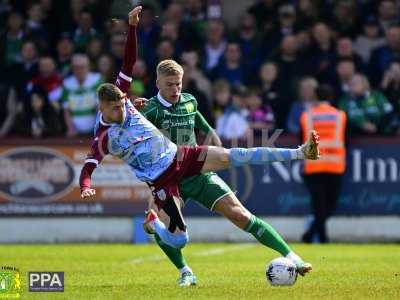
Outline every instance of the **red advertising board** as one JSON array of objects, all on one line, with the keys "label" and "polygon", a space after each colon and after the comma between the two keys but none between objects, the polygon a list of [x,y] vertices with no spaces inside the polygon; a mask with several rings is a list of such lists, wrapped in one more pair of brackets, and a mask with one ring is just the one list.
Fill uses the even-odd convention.
[{"label": "red advertising board", "polygon": [[150,190],[145,183],[139,181],[129,167],[121,161],[110,156],[106,158],[93,174],[92,184],[96,191],[96,196],[90,200],[84,200],[80,199],[79,180],[79,174],[88,150],[87,146],[73,144],[75,145],[44,145],[34,146],[12,145],[0,145],[0,215],[108,215],[127,215],[141,213],[147,206],[147,201],[151,196]]}]

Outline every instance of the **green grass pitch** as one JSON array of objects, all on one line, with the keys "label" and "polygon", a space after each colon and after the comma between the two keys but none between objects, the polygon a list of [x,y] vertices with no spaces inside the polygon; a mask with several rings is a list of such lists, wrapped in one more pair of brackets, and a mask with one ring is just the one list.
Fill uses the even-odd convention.
[{"label": "green grass pitch", "polygon": [[[257,244],[198,244],[192,243],[184,251],[190,265],[197,275],[199,282],[198,286],[181,289],[177,287],[176,282],[178,276],[177,272],[154,244],[144,245],[114,244],[42,245],[0,245],[0,265],[18,267],[22,277],[21,299],[201,299],[344,299],[400,299],[400,245],[309,245],[293,244],[294,250],[314,265],[313,273],[303,278],[299,277],[294,287],[271,287],[266,283],[265,272],[266,263],[279,255]],[[28,293],[28,271],[65,271],[65,293]]]}]

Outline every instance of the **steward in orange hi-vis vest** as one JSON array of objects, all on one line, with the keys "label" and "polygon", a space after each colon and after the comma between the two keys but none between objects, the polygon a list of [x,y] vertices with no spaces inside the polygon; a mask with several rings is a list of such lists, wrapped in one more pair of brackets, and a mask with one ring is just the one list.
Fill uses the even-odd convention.
[{"label": "steward in orange hi-vis vest", "polygon": [[345,157],[346,159],[345,146],[346,114],[342,111],[337,109],[326,102],[319,102],[310,109],[302,113],[300,119],[300,123],[302,131],[302,137],[303,143],[308,138],[307,133],[311,130],[315,130],[319,133],[320,139],[320,145],[321,155],[320,159],[314,161],[308,160],[305,161],[304,170],[304,174],[306,175],[318,173],[326,173],[343,174],[345,170]]},{"label": "steward in orange hi-vis vest", "polygon": [[306,139],[305,134],[310,130],[317,130],[320,136],[320,144],[321,158],[313,162],[309,161],[305,161],[303,178],[306,186],[310,194],[310,203],[313,215],[313,220],[310,226],[302,236],[302,241],[309,243],[314,242],[325,243],[330,242],[326,230],[326,222],[335,212],[340,195],[343,175],[346,166],[345,161],[346,157],[345,148],[346,114],[342,111],[337,109],[324,100],[332,100],[333,90],[328,86],[322,85],[317,88],[317,96],[318,100],[313,103],[312,107],[301,114],[300,119],[300,124],[302,131],[302,140]]}]

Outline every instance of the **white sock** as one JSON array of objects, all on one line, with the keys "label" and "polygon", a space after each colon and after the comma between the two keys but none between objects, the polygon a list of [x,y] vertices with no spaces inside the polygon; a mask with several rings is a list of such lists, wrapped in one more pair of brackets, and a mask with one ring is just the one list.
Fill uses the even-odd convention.
[{"label": "white sock", "polygon": [[155,230],[156,226],[155,228],[155,223],[158,221],[156,220],[152,221],[151,221],[148,223],[153,230]]},{"label": "white sock", "polygon": [[303,262],[303,260],[296,254],[293,251],[289,252],[286,256],[286,258],[290,259],[290,260],[296,264],[297,263]]},{"label": "white sock", "polygon": [[296,149],[295,148],[296,154],[296,158],[299,159],[305,159],[305,156],[301,146],[299,147]]},{"label": "white sock", "polygon": [[186,272],[188,272],[192,274],[193,274],[193,272],[191,268],[189,266],[185,265],[183,268],[179,269],[181,275]]},{"label": "white sock", "polygon": [[152,220],[154,221],[149,222],[150,227],[160,235],[160,231],[168,230],[167,229],[165,225],[161,220],[157,218],[158,219]]}]

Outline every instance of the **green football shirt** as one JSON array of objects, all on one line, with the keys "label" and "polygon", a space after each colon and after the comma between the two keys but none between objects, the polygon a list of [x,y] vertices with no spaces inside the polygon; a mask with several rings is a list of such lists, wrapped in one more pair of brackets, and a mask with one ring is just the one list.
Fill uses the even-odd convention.
[{"label": "green football shirt", "polygon": [[143,115],[166,135],[170,138],[170,140],[178,145],[197,145],[195,131],[196,128],[206,134],[213,130],[212,128],[197,109],[198,105],[194,96],[187,93],[182,93],[180,99],[177,103],[172,104],[163,99],[160,94],[149,99],[148,104],[140,111]]},{"label": "green football shirt", "polygon": [[[175,143],[178,145],[197,145],[196,141],[195,128],[206,134],[213,130],[212,128],[197,109],[197,101],[193,95],[186,93],[182,93],[179,101],[173,105],[161,97],[160,94],[150,99],[144,109],[141,110],[141,113]],[[184,203],[191,199],[199,203],[208,209],[213,210],[215,204],[218,200],[232,192],[228,185],[216,174],[211,172],[185,178],[180,183],[180,190]]]}]

